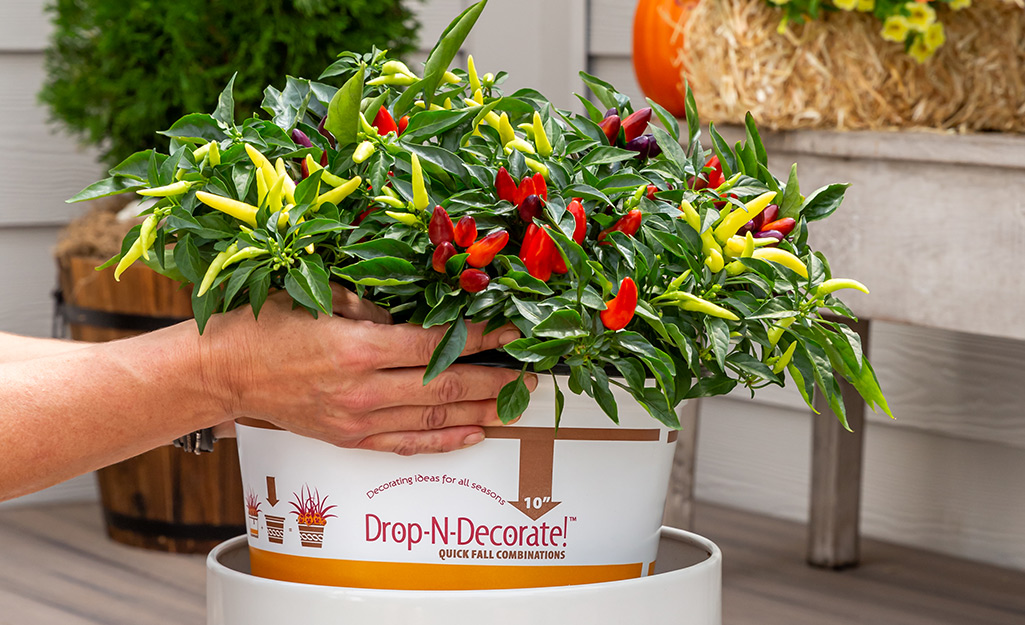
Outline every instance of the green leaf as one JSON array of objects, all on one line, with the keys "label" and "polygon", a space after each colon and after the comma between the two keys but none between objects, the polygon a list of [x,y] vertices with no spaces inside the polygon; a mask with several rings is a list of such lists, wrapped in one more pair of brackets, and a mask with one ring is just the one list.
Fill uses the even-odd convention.
[{"label": "green leaf", "polygon": [[425,103],[429,109],[435,95],[435,91],[469,33],[472,29],[486,5],[488,0],[481,0],[464,11],[451,22],[442,34],[439,40],[431,51],[424,66],[424,76],[422,81],[423,97]]},{"label": "green leaf", "polygon": [[507,424],[520,417],[529,405],[530,394],[524,381],[525,370],[522,370],[517,379],[507,384],[501,389],[497,399],[498,415],[502,422]]},{"label": "green leaf", "polygon": [[687,143],[690,144],[698,138],[700,131],[700,122],[696,102],[689,84],[687,84],[685,98],[685,113],[688,126],[688,139]]},{"label": "green leaf", "polygon": [[649,105],[653,110],[655,114],[672,137],[674,141],[679,142],[679,133],[680,129],[676,118],[663,107],[650,98],[645,98]]},{"label": "green leaf", "polygon": [[763,165],[767,165],[768,163],[766,151],[762,141],[753,116],[750,112],[747,112],[745,119],[746,138],[746,142],[753,147],[754,152],[757,162]]},{"label": "green leaf", "polygon": [[407,143],[412,142],[419,142],[439,135],[458,126],[469,122],[477,115],[474,109],[466,108],[466,109],[431,111],[421,111],[411,116],[407,127],[402,136],[402,141]]},{"label": "green leaf", "polygon": [[178,120],[167,130],[158,132],[158,134],[183,140],[190,140],[204,143],[215,140],[220,141],[226,138],[226,134],[212,115],[197,113],[191,113]]},{"label": "green leaf", "polygon": [[592,385],[591,387],[592,395],[605,414],[615,423],[619,424],[618,413],[618,406],[615,398],[609,386],[609,380],[606,374],[602,368],[592,365],[591,370]]},{"label": "green leaf", "polygon": [[728,179],[732,177],[738,170],[738,165],[735,157],[727,142],[715,128],[713,123],[709,123],[709,132],[713,142],[713,149],[721,164],[722,164],[724,176]]},{"label": "green leaf", "polygon": [[442,298],[432,309],[427,315],[423,322],[423,327],[427,328],[453,322],[459,318],[465,303],[465,298],[459,293],[455,293]]},{"label": "green leaf", "polygon": [[730,344],[729,328],[725,320],[716,317],[704,316],[704,324],[717,362],[720,368],[724,367]]},{"label": "green leaf", "polygon": [[801,199],[800,188],[797,176],[797,164],[795,163],[791,168],[788,180],[785,186],[783,197],[779,205],[779,218],[788,218],[799,219],[801,212]]},{"label": "green leaf", "polygon": [[514,358],[522,362],[540,362],[547,357],[534,352],[529,349],[540,342],[536,339],[527,337],[518,339],[506,345],[502,348],[505,352]]},{"label": "green leaf", "polygon": [[99,181],[90,185],[66,201],[66,203],[73,203],[106,197],[142,188],[147,186],[147,182],[140,180],[124,176],[112,176],[112,177]]},{"label": "green leaf", "polygon": [[217,106],[211,117],[222,123],[224,127],[234,127],[235,104],[233,92],[233,87],[237,72],[235,72],[229,80],[226,86],[219,96]]},{"label": "green leaf", "polygon": [[718,396],[727,394],[735,388],[738,381],[722,375],[702,378],[686,395],[685,399],[692,399],[696,398]]},{"label": "green leaf", "polygon": [[630,331],[619,331],[614,334],[613,339],[614,343],[620,348],[633,354],[638,355],[657,360],[659,358],[658,351],[651,344],[648,340],[638,333]]},{"label": "green leaf", "polygon": [[307,277],[300,269],[293,267],[288,272],[284,280],[284,286],[289,295],[297,302],[307,308],[313,310],[323,309],[317,301],[315,294],[315,289]]},{"label": "green leaf", "polygon": [[332,267],[332,272],[336,275],[357,284],[368,286],[393,286],[417,282],[423,277],[413,264],[404,259],[393,257],[378,257],[365,260],[343,267]]},{"label": "green leaf", "polygon": [[232,302],[237,294],[246,283],[254,270],[259,266],[259,262],[253,261],[247,261],[236,268],[232,271],[225,290],[223,311],[229,310]]},{"label": "green leaf", "polygon": [[622,359],[617,359],[612,362],[613,366],[619,371],[632,389],[638,390],[644,388],[645,378],[645,373],[643,365],[636,358],[626,358]]},{"label": "green leaf", "polygon": [[625,113],[624,108],[629,105],[629,98],[619,92],[609,83],[583,71],[579,71],[579,76],[595,95],[604,108],[617,108],[621,113]]},{"label": "green leaf", "polygon": [[561,418],[564,410],[565,402],[565,398],[564,394],[560,388],[558,382],[557,377],[553,372],[552,376],[552,380],[555,392],[555,428],[557,433],[561,422]]},{"label": "green leaf", "polygon": [[581,338],[589,336],[589,332],[583,328],[582,321],[579,313],[574,310],[561,309],[553,312],[546,318],[534,327],[533,332],[534,336],[562,339],[569,338]]},{"label": "green leaf", "polygon": [[809,221],[819,220],[829,216],[839,207],[842,202],[849,183],[838,183],[828,185],[817,190],[808,197],[800,208],[799,214]]},{"label": "green leaf", "polygon": [[565,339],[554,339],[537,343],[529,348],[530,352],[546,357],[551,357],[555,356],[559,357],[564,356],[572,351],[577,343],[576,339],[567,338]]},{"label": "green leaf", "polygon": [[589,152],[578,162],[582,166],[594,166],[614,163],[632,160],[638,155],[633,151],[611,146],[601,146],[595,148]]},{"label": "green leaf", "polygon": [[347,81],[336,93],[329,104],[328,115],[325,124],[325,129],[332,133],[336,139],[338,147],[341,148],[355,143],[360,125],[359,119],[360,109],[364,86],[365,67],[361,64],[356,74]]},{"label": "green leaf", "polygon": [[174,248],[173,255],[175,263],[182,275],[190,282],[194,284],[201,284],[206,268],[202,263],[199,251],[194,241],[191,234],[187,233],[180,238],[177,244]]},{"label": "green leaf", "polygon": [[271,281],[270,275],[271,271],[270,267],[265,266],[255,270],[248,280],[249,295],[251,308],[253,309],[254,317],[258,318],[260,310],[265,302],[268,295]]},{"label": "green leaf", "polygon": [[655,138],[656,142],[670,162],[674,165],[677,170],[677,176],[682,179],[684,176],[685,167],[688,159],[680,144],[666,131],[657,127],[652,127],[652,133]]},{"label": "green leaf", "polygon": [[203,297],[197,297],[198,288],[194,288],[192,292],[191,299],[193,314],[198,327],[199,333],[202,334],[209,319],[214,312],[218,309],[222,291],[219,289],[213,288],[206,292]]},{"label": "green leaf", "polygon": [[411,246],[403,241],[386,238],[378,238],[348,246],[340,247],[339,251],[353,255],[365,260],[374,258],[393,257],[404,259],[414,258],[415,254]]},{"label": "green leaf", "polygon": [[523,271],[511,270],[504,276],[497,279],[498,283],[509,287],[515,290],[525,292],[546,296],[554,293],[550,287],[544,282]]},{"label": "green leaf", "polygon": [[433,353],[424,375],[423,384],[427,384],[451,365],[462,353],[465,348],[468,334],[466,324],[461,320],[456,320],[451,324]]}]

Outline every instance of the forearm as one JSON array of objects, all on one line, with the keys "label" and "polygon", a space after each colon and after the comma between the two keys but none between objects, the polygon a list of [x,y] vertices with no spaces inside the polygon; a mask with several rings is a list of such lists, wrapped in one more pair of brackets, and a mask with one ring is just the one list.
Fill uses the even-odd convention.
[{"label": "forearm", "polygon": [[24,494],[121,460],[166,443],[187,432],[225,421],[225,398],[218,396],[217,386],[208,379],[210,363],[204,363],[199,341],[210,341],[210,337],[199,338],[193,323],[181,325],[131,339],[94,345],[19,362],[0,363],[0,450],[0,500]]},{"label": "forearm", "polygon": [[0,332],[0,363],[15,362],[56,355],[88,347],[89,343],[66,340],[27,337]]}]

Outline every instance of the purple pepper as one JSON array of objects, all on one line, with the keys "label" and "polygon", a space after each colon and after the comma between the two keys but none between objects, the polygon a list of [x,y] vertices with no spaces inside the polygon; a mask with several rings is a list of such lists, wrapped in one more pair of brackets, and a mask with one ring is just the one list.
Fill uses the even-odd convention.
[{"label": "purple pepper", "polygon": [[336,142],[334,137],[325,127],[327,116],[323,117],[317,127],[318,132],[327,139],[331,147],[334,148],[336,147]]},{"label": "purple pepper", "polygon": [[304,148],[310,148],[314,147],[308,136],[301,130],[296,128],[291,131],[291,137],[294,143]]},{"label": "purple pepper", "polygon": [[607,110],[604,116],[604,119],[608,119],[610,117],[614,115],[618,115],[618,109],[614,107],[612,107]]},{"label": "purple pepper", "polygon": [[648,158],[654,158],[662,154],[662,150],[652,135],[647,135],[650,137],[649,144],[649,149]]},{"label": "purple pepper", "polygon": [[518,208],[518,212],[521,219],[528,224],[533,223],[533,219],[541,217],[542,213],[542,206],[539,196],[532,194],[526,197],[520,204]]},{"label": "purple pepper", "polygon": [[634,151],[638,153],[637,158],[641,159],[642,161],[647,159],[649,155],[651,147],[652,140],[652,135],[642,135],[626,143],[624,147],[628,150]]},{"label": "purple pepper", "polygon": [[756,238],[771,238],[776,239],[776,243],[769,245],[771,246],[775,246],[784,239],[784,235],[780,232],[776,230],[770,230],[766,231],[762,231],[753,236]]}]

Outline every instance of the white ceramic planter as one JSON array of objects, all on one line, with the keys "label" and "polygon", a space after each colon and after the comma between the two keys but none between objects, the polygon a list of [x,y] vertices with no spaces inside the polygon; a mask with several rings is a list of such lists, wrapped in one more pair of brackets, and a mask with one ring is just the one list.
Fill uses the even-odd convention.
[{"label": "white ceramic planter", "polygon": [[422,591],[339,588],[267,580],[249,574],[248,550],[242,536],[224,543],[211,552],[207,559],[208,575],[207,589],[208,625],[279,625],[283,623],[343,623],[350,625],[397,623],[404,625],[522,625],[564,625],[571,622],[592,625],[639,623],[655,625],[721,625],[721,553],[711,541],[681,530],[662,528],[656,574],[639,579],[551,588],[462,591]]},{"label": "white ceramic planter", "polygon": [[[625,392],[616,391],[620,409],[620,426],[613,424],[591,399],[566,392],[567,403],[557,435],[554,426],[554,389],[550,377],[543,375],[526,414],[513,426],[489,429],[487,439],[475,447],[447,454],[406,457],[341,448],[276,429],[243,424],[237,428],[244,487],[263,496],[258,532],[249,535],[253,575],[284,581],[351,587],[414,590],[454,590],[537,587],[604,582],[652,574],[676,435],[653,419]],[[325,516],[300,515],[303,503],[319,504]]]}]

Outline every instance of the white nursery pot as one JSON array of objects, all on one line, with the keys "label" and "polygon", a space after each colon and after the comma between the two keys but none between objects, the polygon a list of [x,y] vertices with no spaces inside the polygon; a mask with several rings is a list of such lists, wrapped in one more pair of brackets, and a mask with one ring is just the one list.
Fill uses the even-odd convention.
[{"label": "white nursery pot", "polygon": [[599,625],[649,624],[654,625],[721,625],[721,553],[713,543],[695,534],[663,527],[655,574],[638,579],[550,588],[450,591],[387,590],[331,587],[276,581],[249,575],[249,555],[241,536],[218,546],[207,558],[207,587],[208,625],[280,625],[284,623],[342,623],[349,625],[401,624],[406,625],[564,625],[572,623]]},{"label": "white nursery pot", "polygon": [[[567,401],[557,434],[554,425],[554,387],[550,376],[543,375],[524,416],[514,425],[487,429],[487,440],[473,447],[445,454],[411,456],[340,448],[255,422],[244,421],[236,425],[244,490],[262,498],[257,531],[248,534],[252,575],[281,581],[360,588],[415,590],[458,590],[542,587],[605,582],[648,576],[654,569],[662,517],[677,433],[654,420],[629,394],[616,388],[620,425],[611,422],[591,398],[570,393],[566,377],[559,380]],[[321,503],[325,518],[301,518],[301,503]]]}]

